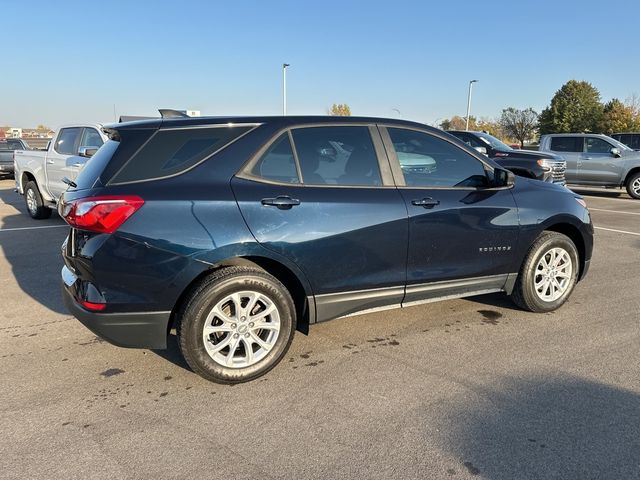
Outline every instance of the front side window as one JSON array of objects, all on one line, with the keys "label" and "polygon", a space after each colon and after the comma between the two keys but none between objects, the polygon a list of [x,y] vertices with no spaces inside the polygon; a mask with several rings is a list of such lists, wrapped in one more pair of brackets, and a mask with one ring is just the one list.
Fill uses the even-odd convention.
[{"label": "front side window", "polygon": [[474,157],[458,147],[444,140],[429,134],[413,130],[394,128],[387,128],[407,186],[424,187],[470,187],[479,188],[487,185],[487,178],[483,164]]},{"label": "front side window", "polygon": [[83,133],[81,142],[80,143],[80,147],[85,147],[100,148],[104,143],[101,136],[96,129],[92,128],[85,128]]},{"label": "front side window", "polygon": [[601,154],[610,153],[613,146],[607,142],[599,138],[592,137],[588,137],[585,142],[586,148],[586,152],[590,153],[594,153]]},{"label": "front side window", "polygon": [[292,130],[292,135],[304,184],[322,185],[380,186],[382,182],[377,155],[367,126],[330,126],[326,127],[315,127],[297,128]]},{"label": "front side window", "polygon": [[557,152],[583,152],[583,137],[552,137],[550,149]]},{"label": "front side window", "polygon": [[288,133],[284,133],[271,145],[254,166],[251,171],[251,175],[263,178],[267,180],[283,183],[299,183],[299,180],[294,156]]},{"label": "front side window", "polygon": [[61,154],[66,155],[76,155],[78,146],[77,145],[78,140],[82,130],[82,128],[76,127],[71,128],[65,128],[61,129],[57,139],[54,147],[55,151]]}]

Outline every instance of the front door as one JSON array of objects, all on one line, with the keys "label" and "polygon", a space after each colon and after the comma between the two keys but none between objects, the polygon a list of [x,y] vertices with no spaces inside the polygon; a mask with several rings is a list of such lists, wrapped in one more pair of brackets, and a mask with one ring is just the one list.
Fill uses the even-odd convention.
[{"label": "front door", "polygon": [[253,235],[260,244],[296,264],[306,275],[314,291],[318,320],[328,319],[365,309],[401,303],[404,291],[408,234],[407,214],[403,199],[394,185],[377,129],[366,125],[303,127],[284,132],[262,150],[240,175],[233,179],[232,187],[242,213]]},{"label": "front door", "polygon": [[46,184],[49,192],[52,197],[57,200],[68,187],[62,180],[65,176],[68,177],[72,168],[72,164],[80,161],[80,157],[77,156],[80,139],[83,128],[79,127],[73,127],[69,128],[62,128],[59,132],[52,149],[47,153],[47,158],[45,167],[47,180]]},{"label": "front door", "polygon": [[405,303],[450,295],[459,295],[472,291],[498,291],[505,286],[508,274],[518,272],[516,255],[519,226],[516,204],[510,189],[489,188],[490,167],[441,135],[431,132],[390,126],[381,130],[397,182],[409,214],[409,237],[406,298]]},{"label": "front door", "polygon": [[611,153],[611,149],[618,148],[601,138],[595,137],[586,137],[584,152],[581,159],[579,175],[582,183],[598,185],[619,185],[623,174],[622,162]]}]

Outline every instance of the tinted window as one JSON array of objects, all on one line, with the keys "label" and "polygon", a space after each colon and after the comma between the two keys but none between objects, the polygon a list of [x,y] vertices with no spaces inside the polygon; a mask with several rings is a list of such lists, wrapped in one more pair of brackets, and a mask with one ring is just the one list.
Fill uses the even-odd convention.
[{"label": "tinted window", "polygon": [[284,133],[268,149],[252,169],[251,174],[270,180],[285,183],[299,183],[299,180],[294,157],[288,133]]},{"label": "tinted window", "polygon": [[593,137],[588,137],[585,142],[586,148],[586,152],[593,153],[610,153],[610,150],[614,147],[612,145],[602,139]]},{"label": "tinted window", "polygon": [[632,135],[630,140],[629,147],[635,149],[640,150],[640,135]]},{"label": "tinted window", "polygon": [[0,140],[0,150],[12,150],[10,151],[18,150],[22,150],[23,146],[21,142],[17,140],[13,140],[7,139],[9,140]]},{"label": "tinted window", "polygon": [[75,128],[65,128],[61,130],[58,136],[54,147],[55,151],[61,154],[70,155],[76,155],[78,146],[77,145],[78,140],[82,130],[82,128]]},{"label": "tinted window", "polygon": [[553,151],[562,152],[583,152],[583,137],[552,137],[550,149]]},{"label": "tinted window", "polygon": [[196,165],[250,129],[250,127],[225,127],[212,128],[187,128],[171,130],[159,130],[139,152],[135,154],[113,178],[110,183],[119,183],[162,178],[181,173]]},{"label": "tinted window", "polygon": [[80,144],[80,147],[89,147],[100,148],[104,143],[100,135],[96,129],[92,128],[85,128],[82,137]]},{"label": "tinted window", "polygon": [[292,133],[301,171],[303,183],[319,185],[362,185],[371,186],[382,185],[381,176],[375,149],[367,126],[340,126],[338,127],[315,127],[294,129]]},{"label": "tinted window", "polygon": [[471,155],[454,145],[444,140],[426,133],[404,129],[388,128],[389,133],[405,179],[406,186],[457,187],[481,187],[487,185],[487,179],[483,164]]}]

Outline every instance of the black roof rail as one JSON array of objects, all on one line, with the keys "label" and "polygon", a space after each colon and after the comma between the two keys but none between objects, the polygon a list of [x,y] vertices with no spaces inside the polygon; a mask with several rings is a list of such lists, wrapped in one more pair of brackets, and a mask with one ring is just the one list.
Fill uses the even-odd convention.
[{"label": "black roof rail", "polygon": [[177,110],[171,109],[158,109],[159,113],[160,113],[162,118],[191,118],[187,114]]}]

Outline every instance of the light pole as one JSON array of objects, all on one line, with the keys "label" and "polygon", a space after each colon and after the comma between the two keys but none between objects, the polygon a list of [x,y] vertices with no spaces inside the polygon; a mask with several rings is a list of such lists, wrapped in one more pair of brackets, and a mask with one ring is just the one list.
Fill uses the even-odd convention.
[{"label": "light pole", "polygon": [[467,111],[466,118],[466,125],[465,130],[468,131],[469,127],[470,108],[471,106],[472,87],[474,83],[478,82],[479,81],[474,79],[469,82],[468,97]]},{"label": "light pole", "polygon": [[286,69],[291,65],[283,62],[282,66],[283,72],[283,115],[287,115],[287,107],[286,88]]}]

